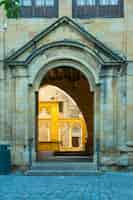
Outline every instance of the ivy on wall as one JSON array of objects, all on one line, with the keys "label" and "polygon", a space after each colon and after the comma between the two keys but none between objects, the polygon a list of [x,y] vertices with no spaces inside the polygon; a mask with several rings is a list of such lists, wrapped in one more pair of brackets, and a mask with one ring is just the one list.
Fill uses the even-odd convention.
[{"label": "ivy on wall", "polygon": [[0,6],[4,6],[3,7],[6,13],[6,16],[9,18],[18,18],[19,17],[20,9],[20,0],[0,0]]}]

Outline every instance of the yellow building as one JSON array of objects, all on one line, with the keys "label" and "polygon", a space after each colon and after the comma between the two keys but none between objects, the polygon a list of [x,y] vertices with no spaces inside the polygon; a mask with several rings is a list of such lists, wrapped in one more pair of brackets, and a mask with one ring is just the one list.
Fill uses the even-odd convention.
[{"label": "yellow building", "polygon": [[[83,117],[77,106],[69,96],[67,95],[57,88],[52,86],[47,86],[40,89],[39,97],[39,106],[38,125],[39,129],[38,130],[38,153],[41,152],[50,152],[54,154],[54,153],[63,152],[85,152],[86,150],[86,142],[87,132],[85,122]],[[52,98],[54,100],[45,101],[47,100]],[[71,109],[73,109],[72,112],[74,112],[72,116]],[[42,95],[46,94],[44,97]],[[46,100],[44,101],[40,101],[41,100]],[[61,100],[57,100],[57,99],[57,98]],[[63,108],[66,107],[66,109]]]}]

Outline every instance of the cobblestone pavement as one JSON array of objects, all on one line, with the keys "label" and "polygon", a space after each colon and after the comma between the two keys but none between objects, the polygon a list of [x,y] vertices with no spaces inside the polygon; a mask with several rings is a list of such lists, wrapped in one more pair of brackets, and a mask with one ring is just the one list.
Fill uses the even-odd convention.
[{"label": "cobblestone pavement", "polygon": [[67,177],[60,176],[54,177],[45,177],[47,176],[38,177],[13,175],[5,176],[0,176],[0,200],[133,200],[133,173],[118,173],[108,173],[98,176],[90,176],[84,177],[86,176],[73,177],[75,176]]}]

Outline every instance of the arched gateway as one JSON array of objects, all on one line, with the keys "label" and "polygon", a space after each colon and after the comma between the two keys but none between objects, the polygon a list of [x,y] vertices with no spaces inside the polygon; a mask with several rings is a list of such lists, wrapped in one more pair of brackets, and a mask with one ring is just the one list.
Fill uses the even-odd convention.
[{"label": "arched gateway", "polygon": [[[58,63],[59,66],[61,65],[62,67],[56,67],[55,69],[54,67],[45,74],[45,75],[41,72],[39,76],[41,75],[41,82],[39,86],[38,90],[36,90],[36,94],[38,97],[38,91],[40,87],[40,85],[47,85],[47,84],[56,86],[60,88],[73,98],[77,104],[83,115],[86,122],[87,130],[86,152],[88,156],[92,156],[93,152],[93,137],[94,129],[93,131],[94,123],[94,91],[91,90],[90,85],[87,78],[80,71],[75,68],[70,67],[71,65],[73,61],[70,62],[66,60],[66,62],[64,59],[64,65],[62,61],[62,65],[60,60],[59,60]],[[77,66],[77,65],[73,63],[73,66]],[[38,78],[34,79],[38,81]],[[37,106],[38,108],[38,104],[37,102]],[[65,67],[68,66],[70,66],[69,67]],[[52,68],[52,63],[51,66]],[[46,70],[46,65],[45,68]],[[43,94],[46,95],[48,94]],[[38,130],[37,133],[38,135]]]},{"label": "arched gateway", "polygon": [[[10,70],[11,76],[8,81],[10,86],[9,93],[11,100],[10,108],[12,111],[12,118],[10,122],[12,129],[11,139],[13,147],[13,156],[14,164],[26,164],[28,161],[28,139],[33,138],[32,160],[35,161],[36,157],[37,125],[36,121],[37,111],[36,102],[37,104],[37,94],[42,83],[50,72],[56,73],[60,69],[70,72],[71,69],[79,72],[84,78],[79,80],[77,87],[77,91],[72,92],[72,86],[71,81],[61,80],[62,81],[55,80],[50,82],[50,79],[47,79],[48,83],[61,87],[67,91],[76,100],[84,114],[86,122],[88,121],[88,144],[89,153],[93,156],[95,162],[96,147],[97,142],[100,142],[101,162],[109,162],[107,161],[118,163],[117,156],[120,152],[119,146],[124,146],[126,138],[126,130],[123,129],[123,124],[126,120],[124,115],[121,115],[122,119],[119,118],[121,111],[120,106],[125,106],[122,101],[123,95],[126,90],[126,85],[120,82],[125,79],[126,63],[122,57],[112,51],[83,28],[72,20],[66,17],[62,17],[53,24],[39,34],[11,56],[6,59],[7,70]],[[124,93],[121,95],[120,87]],[[123,138],[119,141],[119,137]]]}]

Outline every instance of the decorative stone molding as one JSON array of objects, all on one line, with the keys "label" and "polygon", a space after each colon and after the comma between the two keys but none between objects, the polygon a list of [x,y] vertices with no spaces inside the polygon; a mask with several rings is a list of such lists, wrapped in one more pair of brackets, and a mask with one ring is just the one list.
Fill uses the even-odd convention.
[{"label": "decorative stone molding", "polygon": [[61,67],[72,67],[76,69],[81,71],[89,81],[91,89],[91,91],[94,91],[95,89],[95,85],[99,83],[99,79],[97,74],[96,73],[87,62],[86,64],[85,62],[71,56],[67,57],[63,56],[61,57],[57,56],[59,57],[56,57],[47,61],[45,64],[44,62],[44,66],[40,68],[41,69],[37,72],[36,77],[34,75],[34,82],[32,78],[31,81],[31,85],[32,83],[35,89],[38,90],[39,86],[41,82],[41,81],[45,75],[48,71],[54,68]]}]

